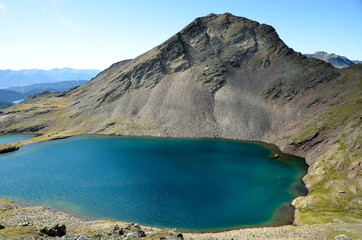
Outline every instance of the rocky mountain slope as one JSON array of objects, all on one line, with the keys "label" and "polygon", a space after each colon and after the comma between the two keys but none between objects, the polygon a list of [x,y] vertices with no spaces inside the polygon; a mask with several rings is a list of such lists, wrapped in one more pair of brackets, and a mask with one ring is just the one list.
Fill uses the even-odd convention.
[{"label": "rocky mountain slope", "polygon": [[326,52],[322,51],[318,51],[313,54],[304,54],[309,58],[314,58],[318,59],[331,63],[334,67],[339,68],[343,68],[354,65],[355,64],[361,64],[362,62],[362,61],[355,60],[351,60],[346,57],[334,54],[335,53],[329,54]]},{"label": "rocky mountain slope", "polygon": [[86,84],[62,93],[44,93],[32,96],[22,103],[0,112],[0,133],[39,132],[44,134],[42,140],[63,134],[69,135],[87,133],[173,137],[212,137],[263,141],[276,144],[283,151],[305,157],[310,167],[304,180],[310,192],[307,197],[301,197],[292,202],[296,208],[295,223],[299,225],[320,224],[332,234],[344,231],[357,237],[362,218],[361,141],[361,105],[362,64],[340,70],[321,60],[306,57],[285,45],[272,27],[226,13],[221,15],[211,14],[202,18],[198,18],[162,44],[134,59],[116,63]]}]

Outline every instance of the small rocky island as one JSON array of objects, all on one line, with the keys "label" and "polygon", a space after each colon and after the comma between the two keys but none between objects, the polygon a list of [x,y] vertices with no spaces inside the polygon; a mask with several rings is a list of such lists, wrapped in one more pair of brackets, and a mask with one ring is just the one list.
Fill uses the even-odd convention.
[{"label": "small rocky island", "polygon": [[[295,208],[295,219],[293,225],[273,228],[245,229],[216,233],[194,234],[182,233],[183,238],[300,239],[362,239],[362,206],[361,202],[362,182],[361,120],[362,106],[362,64],[357,64],[340,70],[321,60],[306,57],[285,45],[273,27],[227,13],[219,15],[213,14],[195,20],[179,32],[160,45],[134,59],[117,62],[86,84],[61,93],[47,92],[31,96],[21,103],[0,111],[0,134],[37,132],[44,139],[61,134],[68,136],[80,134],[94,134],[197,138],[225,138],[239,140],[255,140],[275,144],[284,152],[305,158],[309,166],[307,174],[303,179],[309,191],[308,195],[295,199],[292,204]],[[24,231],[22,236],[39,236],[39,230],[65,227],[66,236],[86,235],[90,238],[106,237],[122,229],[126,235],[132,232],[139,235],[138,226],[102,221],[83,221],[61,213],[39,207],[29,208],[20,208],[12,203],[4,202],[8,209],[0,211],[1,236],[13,236]],[[177,231],[161,230],[176,239],[181,237]],[[147,237],[152,238],[152,228],[140,227]],[[44,213],[52,219],[44,222],[40,216]]]}]

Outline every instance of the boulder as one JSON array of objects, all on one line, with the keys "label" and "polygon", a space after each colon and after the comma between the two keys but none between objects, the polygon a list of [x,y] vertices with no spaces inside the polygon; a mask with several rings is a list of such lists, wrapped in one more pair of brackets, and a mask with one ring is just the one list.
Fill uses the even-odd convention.
[{"label": "boulder", "polygon": [[337,240],[353,240],[344,234],[342,234],[337,236],[334,238]]},{"label": "boulder", "polygon": [[[146,235],[144,231],[141,228],[139,224],[131,223],[124,228],[126,229],[121,228],[120,230],[115,230],[120,232],[118,233],[121,235],[125,235],[126,237],[135,238],[146,237]],[[117,225],[116,224],[115,229],[117,229]]]},{"label": "boulder", "polygon": [[119,226],[120,225],[116,224],[113,229],[113,233],[116,234],[123,235],[124,233],[124,229],[119,227]]},{"label": "boulder", "polygon": [[19,223],[18,226],[29,226],[33,224],[30,222],[21,222],[23,223]]},{"label": "boulder", "polygon": [[40,232],[49,236],[54,237],[61,237],[65,235],[66,235],[66,226],[64,225],[60,225],[58,224],[50,228],[44,228],[40,230]]}]

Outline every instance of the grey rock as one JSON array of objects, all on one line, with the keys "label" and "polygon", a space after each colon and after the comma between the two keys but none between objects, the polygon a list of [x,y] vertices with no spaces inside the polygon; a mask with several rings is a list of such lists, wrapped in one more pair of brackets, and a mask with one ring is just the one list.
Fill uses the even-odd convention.
[{"label": "grey rock", "polygon": [[120,229],[120,228],[118,224],[116,224],[113,229],[113,231],[121,230]]},{"label": "grey rock", "polygon": [[113,233],[115,234],[124,235],[124,233],[125,233],[123,228],[120,228],[118,224],[116,224],[113,229]]},{"label": "grey rock", "polygon": [[44,228],[40,230],[40,232],[49,236],[54,237],[61,237],[65,235],[66,235],[66,226],[64,225],[60,225],[58,224],[50,228]]},{"label": "grey rock", "polygon": [[126,237],[130,237],[134,238],[138,237],[138,234],[135,232],[130,232],[126,234]]},{"label": "grey rock", "polygon": [[337,240],[353,240],[344,234],[342,234],[337,236],[334,238]]},{"label": "grey rock", "polygon": [[357,173],[362,172],[362,161],[360,160],[356,161],[355,161],[351,163],[350,164],[348,167],[348,178],[352,179],[353,178],[354,178],[359,174]]},{"label": "grey rock", "polygon": [[19,223],[18,226],[29,226],[33,224],[30,222],[21,222],[23,223]]},{"label": "grey rock", "polygon": [[137,231],[138,236],[141,237],[146,237],[146,235],[144,231],[140,229],[140,230]]},{"label": "grey rock", "polygon": [[91,239],[87,236],[83,235],[80,235],[76,237],[73,239],[80,240],[87,240]]}]

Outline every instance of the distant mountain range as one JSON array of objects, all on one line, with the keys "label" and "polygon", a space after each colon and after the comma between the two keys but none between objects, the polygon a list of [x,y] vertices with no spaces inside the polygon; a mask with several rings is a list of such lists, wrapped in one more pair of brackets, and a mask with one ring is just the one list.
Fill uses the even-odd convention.
[{"label": "distant mountain range", "polygon": [[83,80],[88,81],[96,76],[102,70],[90,69],[79,69],[65,68],[59,69],[55,68],[50,70],[31,69],[25,70],[0,70],[0,88],[7,88],[12,87],[25,86],[33,84],[44,83],[53,83],[62,81],[79,80]]},{"label": "distant mountain range", "polygon": [[48,91],[61,92],[73,87],[79,86],[84,84],[88,81],[82,80],[76,80],[72,81],[64,81],[53,83],[46,83],[34,84],[26,86],[18,87],[13,87],[5,89],[0,89],[0,109],[3,108],[8,107],[12,105],[14,101],[22,100],[33,94],[39,93],[41,92]]},{"label": "distant mountain range", "polygon": [[72,81],[64,81],[53,83],[44,83],[34,84],[26,86],[20,87],[11,87],[7,89],[13,91],[21,93],[29,93],[34,94],[39,92],[48,91],[52,91],[61,92],[73,87],[79,86],[84,84],[89,81],[83,80],[76,80]]},{"label": "distant mountain range", "polygon": [[1,102],[0,103],[0,109],[6,108],[11,106],[12,104],[11,103]]},{"label": "distant mountain range", "polygon": [[359,64],[362,63],[362,61],[355,60],[351,60],[346,57],[334,54],[335,53],[329,54],[326,52],[322,51],[318,51],[313,54],[303,54],[309,58],[314,58],[318,59],[323,60],[332,64],[334,67],[339,68],[344,68],[355,64]]}]

